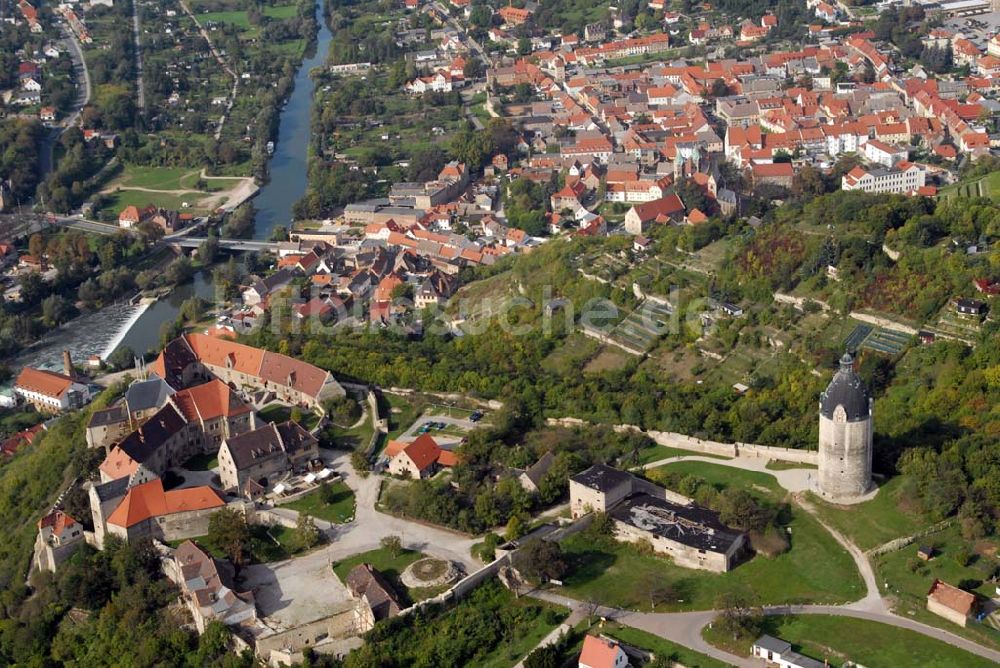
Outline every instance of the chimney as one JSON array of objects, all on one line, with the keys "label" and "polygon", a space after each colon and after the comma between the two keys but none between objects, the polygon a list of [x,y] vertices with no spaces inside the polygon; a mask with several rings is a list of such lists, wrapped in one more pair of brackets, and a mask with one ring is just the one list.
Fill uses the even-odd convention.
[{"label": "chimney", "polygon": [[75,378],[75,374],[69,350],[64,350],[62,354],[63,362],[64,375],[65,375],[71,378]]}]

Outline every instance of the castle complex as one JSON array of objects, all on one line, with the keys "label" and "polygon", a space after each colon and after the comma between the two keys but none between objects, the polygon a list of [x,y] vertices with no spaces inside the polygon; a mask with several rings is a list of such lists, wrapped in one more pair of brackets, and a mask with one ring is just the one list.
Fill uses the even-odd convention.
[{"label": "castle complex", "polygon": [[819,465],[817,491],[825,499],[835,502],[842,502],[860,499],[872,490],[873,417],[873,401],[860,377],[854,372],[852,355],[845,353],[840,362],[840,368],[820,399],[819,434]]}]

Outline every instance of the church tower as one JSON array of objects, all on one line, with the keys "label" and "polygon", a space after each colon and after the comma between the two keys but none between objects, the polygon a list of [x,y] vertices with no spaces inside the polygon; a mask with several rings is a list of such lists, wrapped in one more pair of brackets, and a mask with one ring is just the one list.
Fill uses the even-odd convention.
[{"label": "church tower", "polygon": [[863,496],[872,490],[873,414],[873,401],[860,377],[854,372],[852,356],[846,352],[840,361],[840,368],[820,399],[819,414],[819,463],[817,490],[822,497],[833,502],[853,500]]}]

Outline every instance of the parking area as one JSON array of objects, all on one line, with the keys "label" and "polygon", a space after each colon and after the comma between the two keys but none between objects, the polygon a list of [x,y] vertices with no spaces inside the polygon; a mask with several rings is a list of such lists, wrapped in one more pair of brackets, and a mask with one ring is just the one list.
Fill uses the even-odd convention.
[{"label": "parking area", "polygon": [[468,432],[483,425],[484,413],[479,411],[467,411],[453,408],[449,409],[450,414],[446,414],[443,410],[431,408],[426,411],[406,430],[397,439],[404,441],[413,440],[423,434],[430,434],[440,442],[461,441]]},{"label": "parking area", "polygon": [[946,20],[942,27],[953,32],[958,32],[975,44],[980,49],[985,51],[988,40],[1000,30],[1000,12],[989,12],[982,14],[965,17],[956,17]]}]

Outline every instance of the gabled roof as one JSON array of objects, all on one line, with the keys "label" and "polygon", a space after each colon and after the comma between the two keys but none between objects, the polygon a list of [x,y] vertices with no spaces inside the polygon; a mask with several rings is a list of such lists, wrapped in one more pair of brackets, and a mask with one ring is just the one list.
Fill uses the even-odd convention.
[{"label": "gabled roof", "polygon": [[965,616],[972,614],[975,604],[976,599],[975,595],[946,583],[936,578],[928,593],[929,598],[946,607]]},{"label": "gabled roof", "polygon": [[119,505],[108,518],[107,523],[128,528],[152,518],[176,513],[225,507],[225,503],[212,488],[206,486],[164,491],[161,479],[157,479],[132,487]]},{"label": "gabled roof", "polygon": [[69,515],[60,510],[56,510],[41,518],[38,522],[38,528],[41,529],[47,527],[51,527],[53,535],[60,536],[64,530],[79,523]]},{"label": "gabled roof", "polygon": [[230,387],[218,379],[213,379],[207,383],[177,392],[171,399],[188,421],[211,420],[220,417],[232,417],[248,413],[252,411],[251,407],[244,403]]},{"label": "gabled roof", "polygon": [[74,381],[68,376],[59,373],[28,367],[24,367],[15,381],[15,387],[53,398],[61,398],[72,386]]},{"label": "gabled roof", "polygon": [[647,202],[633,207],[633,209],[636,213],[641,221],[653,220],[660,216],[668,217],[679,214],[684,212],[684,206],[678,195],[671,194],[663,198]]},{"label": "gabled roof", "polygon": [[579,660],[579,665],[589,668],[613,668],[615,664],[615,659],[619,651],[622,651],[618,643],[612,640],[593,636],[588,634],[585,638]]}]

